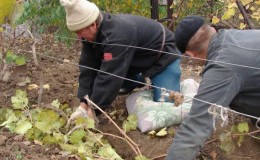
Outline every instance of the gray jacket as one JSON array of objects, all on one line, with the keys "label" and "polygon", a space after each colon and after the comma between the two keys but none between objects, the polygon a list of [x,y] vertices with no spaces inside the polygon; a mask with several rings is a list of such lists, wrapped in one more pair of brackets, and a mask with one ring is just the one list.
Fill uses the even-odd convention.
[{"label": "gray jacket", "polygon": [[[208,52],[208,61],[202,73],[202,80],[199,87],[198,94],[194,97],[196,98],[216,104],[226,107],[230,106],[232,109],[258,117],[260,116],[260,68],[260,30],[235,30],[220,30],[218,34],[214,35],[209,45]],[[181,127],[175,137],[166,159],[169,160],[191,160],[195,158],[199,150],[202,149],[203,145],[211,135],[213,128],[213,118],[208,112],[209,104],[193,100],[192,109],[181,125]],[[234,65],[230,64],[235,64],[259,68],[256,69]]]}]

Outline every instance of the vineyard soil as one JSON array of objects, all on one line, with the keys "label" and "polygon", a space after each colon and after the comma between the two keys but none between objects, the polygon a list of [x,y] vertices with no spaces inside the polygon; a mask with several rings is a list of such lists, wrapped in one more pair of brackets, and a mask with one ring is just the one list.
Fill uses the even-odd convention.
[{"label": "vineyard soil", "polygon": [[[43,72],[43,84],[49,84],[50,88],[43,91],[41,102],[46,104],[50,103],[57,98],[62,103],[67,103],[72,107],[77,107],[80,101],[76,98],[77,86],[77,79],[79,72],[78,67],[70,63],[77,64],[81,47],[80,42],[75,42],[71,47],[67,48],[65,44],[56,42],[52,35],[42,35],[42,39],[37,43],[36,48],[38,55],[39,64]],[[27,91],[30,104],[37,104],[38,90],[29,90],[28,87],[31,84],[39,84],[40,80],[39,71],[35,65],[31,50],[32,40],[27,38],[20,37],[14,42],[12,49],[14,53],[22,54],[26,57],[27,61],[26,65],[12,68],[12,72],[9,82],[0,82],[0,107],[11,107],[11,96],[15,95],[15,90],[20,89]],[[13,134],[4,128],[0,128],[0,160],[52,160],[73,160],[79,158],[75,155],[66,155],[58,146],[50,145],[51,146],[41,145],[37,142],[31,142],[22,136]],[[228,131],[228,127],[224,128],[218,127],[196,159],[229,160],[246,159],[255,160],[259,160],[260,154],[260,140],[245,135],[245,139],[240,148],[236,146],[236,150],[228,155],[219,148],[220,142],[218,138],[219,134]],[[137,130],[127,133],[133,141],[137,143],[143,155],[150,158],[159,160],[164,159],[168,149],[173,139],[174,135],[168,135],[164,137],[152,137]],[[108,136],[106,137],[117,152],[123,159],[130,160],[134,159],[135,155],[131,148],[122,140]],[[110,109],[105,112],[110,113],[116,109],[118,114],[112,115],[115,121],[120,127],[127,114],[125,107],[125,100],[127,95],[122,96],[118,96]],[[199,73],[202,67],[198,65],[190,60],[182,60],[182,79],[193,78],[199,81]],[[103,132],[121,136],[115,126],[101,115],[99,127]],[[236,115],[233,121],[245,120],[245,118]],[[178,131],[178,125],[169,128],[169,130]],[[10,41],[5,41],[5,47],[12,42]],[[30,82],[23,83],[28,76]],[[251,131],[255,130],[253,126],[250,126]],[[59,61],[57,60],[49,57],[56,57]]]}]

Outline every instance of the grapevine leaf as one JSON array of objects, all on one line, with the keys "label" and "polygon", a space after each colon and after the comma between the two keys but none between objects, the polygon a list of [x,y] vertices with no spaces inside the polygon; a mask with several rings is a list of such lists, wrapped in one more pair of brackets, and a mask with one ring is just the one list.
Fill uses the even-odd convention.
[{"label": "grapevine leaf", "polygon": [[235,9],[233,8],[229,8],[224,14],[222,17],[222,20],[226,20],[230,18],[235,15]]},{"label": "grapevine leaf", "polygon": [[9,51],[6,53],[6,58],[5,56],[7,64],[11,64],[13,61],[14,63],[14,61],[16,57],[15,53],[14,55],[13,52]]},{"label": "grapevine leaf", "polygon": [[243,23],[240,23],[240,27],[238,28],[242,29],[245,29],[247,25]]},{"label": "grapevine leaf", "polygon": [[146,156],[138,156],[134,158],[136,159],[134,160],[149,160],[151,159],[144,157]]},{"label": "grapevine leaf", "polygon": [[157,133],[153,130],[148,133],[150,135],[155,135]]},{"label": "grapevine leaf", "polygon": [[19,66],[22,65],[26,64],[26,61],[24,57],[18,56],[15,58],[15,64]]},{"label": "grapevine leaf", "polygon": [[50,135],[46,135],[43,139],[42,142],[45,144],[53,144],[58,143],[57,139],[54,137]]},{"label": "grapevine leaf", "polygon": [[15,114],[12,110],[7,110],[6,117],[6,121],[3,122],[0,126],[4,126],[9,124],[10,123],[17,121],[18,119]]},{"label": "grapevine leaf", "polygon": [[214,16],[212,19],[212,24],[216,24],[220,21],[218,17]]},{"label": "grapevine leaf", "polygon": [[61,143],[65,141],[64,135],[60,133],[55,133],[54,131],[53,136],[54,138],[55,136],[57,143]]},{"label": "grapevine leaf", "polygon": [[231,137],[230,133],[222,133],[220,136],[221,143],[220,148],[226,152],[228,154],[232,153],[234,151],[235,147],[235,145]]},{"label": "grapevine leaf", "polygon": [[116,160],[123,160],[115,151],[110,145],[108,145],[100,147],[98,151],[98,155],[102,157],[111,159]]},{"label": "grapevine leaf", "polygon": [[19,121],[17,124],[17,125],[14,131],[15,131],[15,133],[21,134],[25,134],[28,130],[32,128],[32,123],[31,123],[27,121]]},{"label": "grapevine leaf", "polygon": [[244,6],[252,2],[252,0],[241,0],[242,5]]},{"label": "grapevine leaf", "polygon": [[28,90],[35,90],[39,88],[40,87],[36,84],[32,84],[28,86]]},{"label": "grapevine leaf", "polygon": [[168,134],[166,129],[168,129],[166,127],[162,129],[156,134],[156,136],[160,136],[160,137],[164,136]]},{"label": "grapevine leaf", "polygon": [[137,121],[138,123],[137,116],[135,115],[129,115],[125,121],[123,123],[123,127],[126,132],[128,132],[132,130],[136,130],[137,126]]},{"label": "grapevine leaf", "polygon": [[239,123],[238,126],[238,130],[240,133],[247,132],[249,131],[249,127],[247,122],[242,122],[244,123]]},{"label": "grapevine leaf", "polygon": [[80,125],[84,124],[87,126],[84,128],[88,129],[96,127],[95,126],[95,122],[93,118],[85,117],[80,117],[76,119],[75,122],[76,125]]},{"label": "grapevine leaf", "polygon": [[63,125],[64,121],[60,119],[59,120],[59,115],[55,112],[51,110],[45,110],[47,111],[43,111],[39,113],[37,121],[35,124],[35,125],[37,128],[45,133],[51,133],[51,129],[55,128],[57,129],[61,127]]},{"label": "grapevine leaf", "polygon": [[61,103],[57,100],[59,99],[54,100],[51,104],[51,106],[56,107],[54,108],[59,108],[60,104]]},{"label": "grapevine leaf", "polygon": [[13,106],[14,109],[23,109],[28,106],[28,100],[26,92],[21,90],[16,90],[16,95],[11,97],[11,99]]},{"label": "grapevine leaf", "polygon": [[81,130],[77,130],[72,133],[69,137],[69,141],[73,144],[78,144],[82,143],[82,139],[86,136],[86,134],[84,130],[80,129]]},{"label": "grapevine leaf", "polygon": [[50,89],[50,85],[49,84],[45,84],[44,86],[43,84],[43,89],[45,89],[49,90]]},{"label": "grapevine leaf", "polygon": [[66,151],[69,151],[73,153],[77,153],[78,151],[78,146],[74,145],[59,143],[61,144],[59,144],[62,149]]},{"label": "grapevine leaf", "polygon": [[36,122],[35,125],[36,128],[44,132],[45,133],[51,133],[52,126],[49,122],[45,121],[41,121],[43,122]]},{"label": "grapevine leaf", "polygon": [[41,140],[43,138],[44,138],[45,135],[44,134],[42,131],[34,127],[32,128],[26,132],[25,136],[29,139],[32,140],[38,140],[36,139]]},{"label": "grapevine leaf", "polygon": [[83,143],[81,144],[80,145],[78,149],[78,153],[80,154],[84,154],[86,156],[92,156],[93,152],[92,154],[93,147],[91,147]]}]

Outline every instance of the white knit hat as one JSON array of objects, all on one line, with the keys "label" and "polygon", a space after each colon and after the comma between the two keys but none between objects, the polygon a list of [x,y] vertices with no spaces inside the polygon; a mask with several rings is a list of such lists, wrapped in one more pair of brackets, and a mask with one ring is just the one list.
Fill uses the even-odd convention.
[{"label": "white knit hat", "polygon": [[69,30],[73,31],[77,31],[82,29],[90,25],[95,22],[99,14],[100,13],[98,8],[95,4],[90,2],[86,0],[60,0],[61,5],[65,7],[66,15],[66,23]]}]

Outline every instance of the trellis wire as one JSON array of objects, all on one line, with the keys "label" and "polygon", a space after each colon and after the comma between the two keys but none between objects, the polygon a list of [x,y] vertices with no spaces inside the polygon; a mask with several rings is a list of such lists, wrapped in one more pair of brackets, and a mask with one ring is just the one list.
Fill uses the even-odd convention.
[{"label": "trellis wire", "polygon": [[[99,72],[100,72],[114,76],[118,78],[119,78],[130,81],[136,83],[143,84],[141,85],[146,85],[146,86],[155,88],[168,91],[169,92],[173,91],[171,90],[170,90],[156,86],[152,85],[137,81],[123,77],[107,72],[90,67],[81,65],[74,63],[70,62],[66,62],[64,63],[66,63],[77,66],[77,67],[81,67],[92,70]],[[250,115],[238,112],[229,108],[221,106],[221,105],[214,104],[197,98],[188,96],[183,94],[183,96],[188,97],[186,98],[191,98],[191,99],[199,101],[221,109],[227,110],[236,114],[238,114],[255,119],[259,121],[260,121],[260,118]],[[42,56],[59,61],[64,62],[62,59],[57,58],[55,57],[42,54],[36,53],[41,56]]]}]

